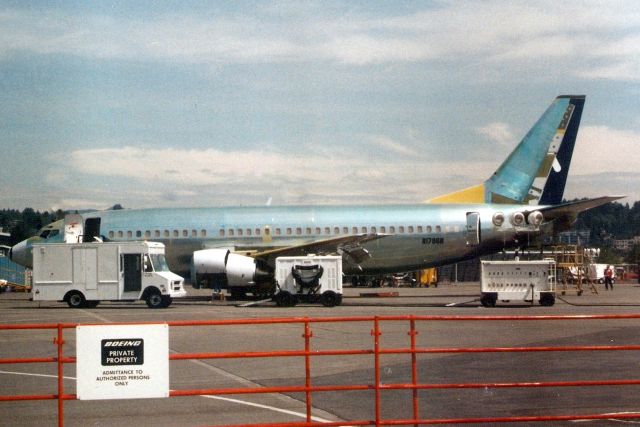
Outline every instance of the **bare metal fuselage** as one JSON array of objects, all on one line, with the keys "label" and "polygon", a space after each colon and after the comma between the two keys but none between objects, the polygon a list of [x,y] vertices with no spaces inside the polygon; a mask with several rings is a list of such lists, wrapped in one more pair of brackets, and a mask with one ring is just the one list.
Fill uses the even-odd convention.
[{"label": "bare metal fuselage", "polygon": [[[369,255],[357,261],[344,255],[344,270],[346,274],[372,274],[412,270],[442,265],[501,250],[526,242],[527,236],[539,233],[536,227],[516,227],[507,221],[499,226],[493,225],[492,218],[498,211],[508,218],[515,212],[522,212],[530,207],[519,205],[496,205],[482,204],[460,205],[434,205],[422,204],[398,206],[251,207],[200,209],[160,209],[111,211],[89,214],[85,218],[100,218],[100,234],[109,240],[132,240],[144,238],[165,243],[168,263],[172,270],[188,276],[193,251],[211,248],[226,248],[240,252],[260,252],[275,248],[292,247],[350,234],[377,234],[381,237],[360,244]],[[474,214],[478,216],[477,226],[469,223],[469,217]]]}]

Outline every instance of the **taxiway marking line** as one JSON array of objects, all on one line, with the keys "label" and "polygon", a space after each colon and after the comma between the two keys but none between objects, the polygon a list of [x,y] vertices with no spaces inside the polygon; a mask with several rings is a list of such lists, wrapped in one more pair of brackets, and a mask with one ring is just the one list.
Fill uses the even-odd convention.
[{"label": "taxiway marking line", "polygon": [[[279,408],[272,406],[260,404],[242,400],[216,396],[202,395],[201,397],[226,401],[239,404],[260,408],[291,415],[306,419],[306,414]],[[215,372],[229,379],[249,386],[258,387],[260,386],[252,381],[203,362],[199,360],[191,360],[190,362]],[[109,319],[87,310],[80,310],[88,315],[106,323],[110,323],[113,321]],[[20,375],[47,376],[57,378],[57,376],[11,372],[0,371],[0,373],[4,373]],[[283,400],[290,400],[299,401],[283,394],[278,393],[277,396]],[[312,420],[319,422],[330,422],[330,420],[318,417],[312,417]],[[71,379],[75,380],[77,378],[71,377],[63,377],[66,379]],[[171,353],[180,353],[171,349],[170,349]]]},{"label": "taxiway marking line", "polygon": [[[220,400],[233,403],[240,404],[287,414],[301,418],[306,418],[306,414],[294,411],[278,408],[272,406],[261,404],[235,399],[217,396],[205,395],[200,395],[200,397],[217,400]],[[53,378],[57,378],[57,375],[28,373],[24,372],[17,372],[0,370],[0,374],[31,376]],[[318,422],[330,422],[330,420],[314,416],[312,416],[311,419]],[[73,380],[77,378],[64,376],[63,379]]]},{"label": "taxiway marking line", "polygon": [[[0,374],[20,375],[29,376],[42,377],[53,378],[57,378],[57,375],[43,374],[30,373],[22,372],[17,372],[0,370]],[[76,380],[76,378],[75,377],[71,377],[63,376],[64,379],[71,380]]]}]

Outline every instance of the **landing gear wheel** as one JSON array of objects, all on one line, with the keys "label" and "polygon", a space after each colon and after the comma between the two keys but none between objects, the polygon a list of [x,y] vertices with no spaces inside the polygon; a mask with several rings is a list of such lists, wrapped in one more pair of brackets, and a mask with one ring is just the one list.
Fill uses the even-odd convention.
[{"label": "landing gear wheel", "polygon": [[236,300],[242,300],[246,299],[246,290],[244,289],[239,289],[235,287],[230,287],[229,290],[231,298],[231,299]]},{"label": "landing gear wheel", "polygon": [[81,308],[85,307],[86,302],[85,298],[82,293],[81,293],[77,291],[73,291],[68,295],[67,300],[67,304],[72,308]]},{"label": "landing gear wheel", "polygon": [[280,307],[292,307],[296,305],[297,301],[296,297],[289,292],[287,291],[282,291],[275,295],[276,304]]},{"label": "landing gear wheel", "polygon": [[339,304],[338,300],[338,294],[332,291],[326,291],[321,295],[320,300],[323,306],[328,307],[333,307]]},{"label": "landing gear wheel", "polygon": [[497,300],[497,294],[495,293],[483,293],[480,300],[482,306],[487,307],[495,307]]},{"label": "landing gear wheel", "polygon": [[555,302],[555,296],[551,293],[545,293],[540,295],[540,299],[539,302],[541,306],[553,306]]},{"label": "landing gear wheel", "polygon": [[274,295],[274,288],[273,284],[268,286],[256,286],[252,291],[252,295],[253,293],[254,297],[260,300],[272,298]]},{"label": "landing gear wheel", "polygon": [[148,307],[151,308],[164,308],[164,302],[163,297],[159,292],[155,291],[151,292],[149,292],[145,300]]}]

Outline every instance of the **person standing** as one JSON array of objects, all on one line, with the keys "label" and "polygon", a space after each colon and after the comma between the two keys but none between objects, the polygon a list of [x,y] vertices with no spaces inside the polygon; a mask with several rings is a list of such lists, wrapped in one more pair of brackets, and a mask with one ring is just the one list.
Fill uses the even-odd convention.
[{"label": "person standing", "polygon": [[604,277],[605,289],[608,290],[610,286],[612,291],[613,289],[613,271],[610,265],[607,265],[607,267],[604,272]]}]

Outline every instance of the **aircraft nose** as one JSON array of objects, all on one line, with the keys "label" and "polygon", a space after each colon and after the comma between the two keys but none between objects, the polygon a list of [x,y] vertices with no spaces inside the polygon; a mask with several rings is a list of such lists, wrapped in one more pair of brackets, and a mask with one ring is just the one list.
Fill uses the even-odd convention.
[{"label": "aircraft nose", "polygon": [[29,246],[26,240],[25,240],[13,246],[10,250],[9,256],[10,260],[22,266],[31,268],[31,255]]}]

